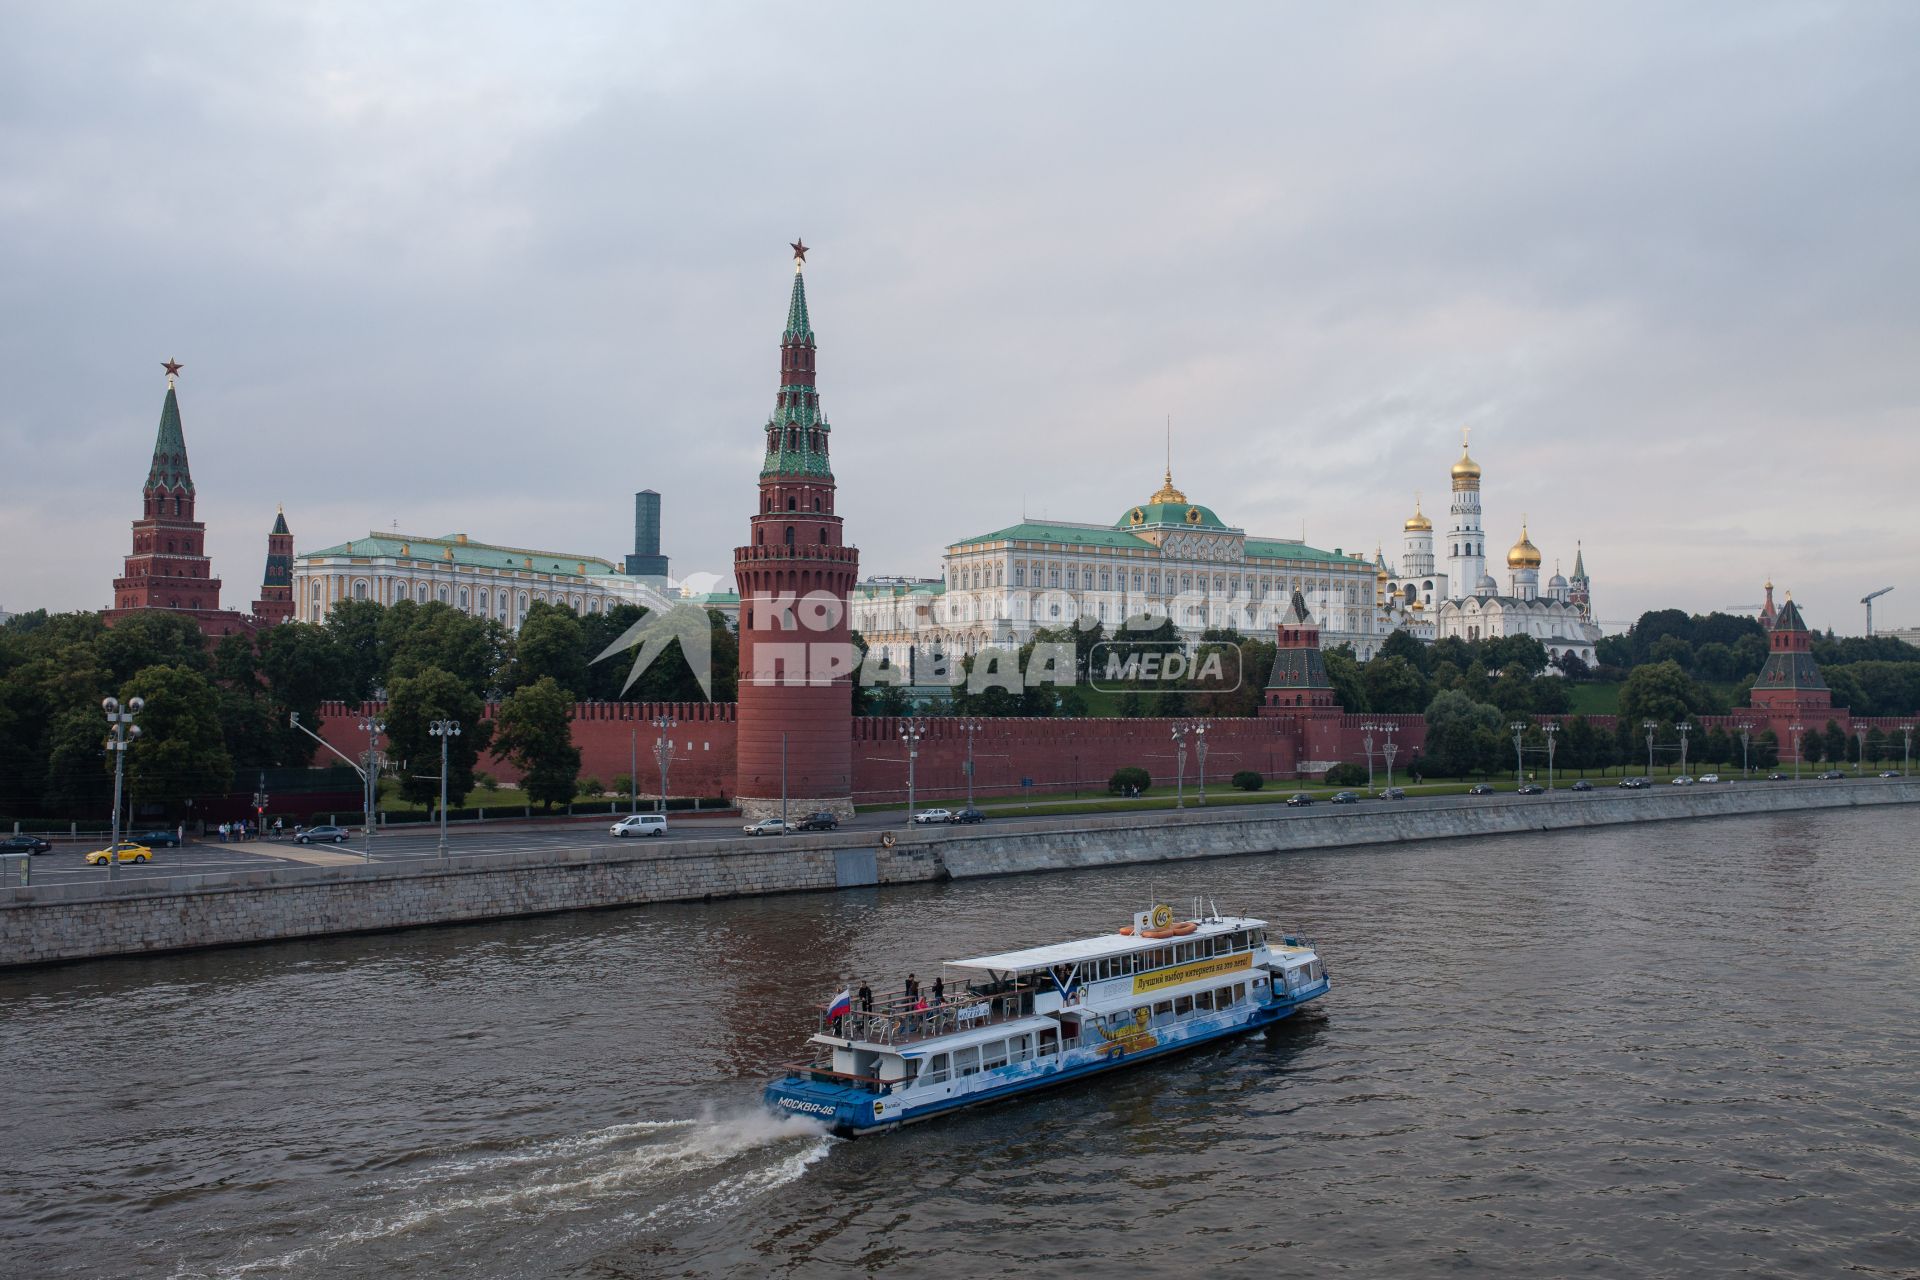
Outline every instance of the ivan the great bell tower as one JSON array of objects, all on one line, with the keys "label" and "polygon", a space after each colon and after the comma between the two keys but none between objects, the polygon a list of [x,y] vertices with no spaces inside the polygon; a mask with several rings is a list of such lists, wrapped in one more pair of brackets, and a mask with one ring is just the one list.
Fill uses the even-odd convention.
[{"label": "ivan the great bell tower", "polygon": [[843,543],[829,453],[830,429],[815,386],[816,345],[809,319],[803,273],[806,245],[794,242],[794,280],[781,348],[780,383],[774,411],[765,426],[765,450],[749,544],[735,549],[735,575],[740,605],[736,799],[745,818],[780,816],[784,794],[787,816],[795,820],[822,808],[851,818],[852,684],[855,673],[848,605],[858,577],[858,550]]}]

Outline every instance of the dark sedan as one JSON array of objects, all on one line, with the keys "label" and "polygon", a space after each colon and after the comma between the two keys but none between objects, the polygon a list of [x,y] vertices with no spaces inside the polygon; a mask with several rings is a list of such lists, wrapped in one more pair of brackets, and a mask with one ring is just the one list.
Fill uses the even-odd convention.
[{"label": "dark sedan", "polygon": [[1353,791],[1340,791],[1331,798],[1331,804],[1359,804],[1359,798]]},{"label": "dark sedan", "polygon": [[955,813],[953,821],[959,824],[975,824],[984,821],[986,817],[985,813],[975,808],[968,807],[960,810]]},{"label": "dark sedan", "polygon": [[171,848],[179,848],[182,842],[174,831],[162,829],[156,829],[134,834],[128,838],[152,848],[162,847]]},{"label": "dark sedan", "polygon": [[837,830],[839,823],[836,815],[830,811],[818,811],[808,815],[797,825],[797,829],[804,831],[832,831]]},{"label": "dark sedan", "polygon": [[323,842],[344,843],[351,835],[346,829],[333,825],[323,824],[307,828],[298,833],[295,840],[302,845]]},{"label": "dark sedan", "polygon": [[1530,784],[1524,784],[1516,788],[1516,794],[1530,796],[1544,794],[1545,788],[1538,785],[1529,783]]},{"label": "dark sedan", "polygon": [[1468,790],[1467,794],[1474,796],[1492,795],[1494,790],[1489,784],[1475,784]]},{"label": "dark sedan", "polygon": [[1315,801],[1312,797],[1304,793],[1295,793],[1289,797],[1285,803],[1290,807],[1303,807],[1312,805]]},{"label": "dark sedan", "polygon": [[34,855],[49,852],[52,847],[51,843],[35,836],[22,834],[0,839],[0,853],[23,853]]},{"label": "dark sedan", "polygon": [[1584,779],[1580,779],[1573,784],[1571,789],[1576,792],[1590,792],[1594,790],[1593,784],[1588,780]]}]

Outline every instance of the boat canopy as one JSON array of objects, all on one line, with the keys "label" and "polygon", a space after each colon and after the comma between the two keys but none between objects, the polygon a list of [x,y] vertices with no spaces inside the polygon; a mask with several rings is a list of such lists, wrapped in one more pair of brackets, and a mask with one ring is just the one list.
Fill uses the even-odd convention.
[{"label": "boat canopy", "polygon": [[1226,917],[1200,921],[1193,932],[1177,936],[1146,938],[1116,933],[946,963],[948,968],[999,975],[1017,974],[1040,971],[1055,966],[1122,955],[1244,931],[1267,928],[1267,921],[1252,918]]}]

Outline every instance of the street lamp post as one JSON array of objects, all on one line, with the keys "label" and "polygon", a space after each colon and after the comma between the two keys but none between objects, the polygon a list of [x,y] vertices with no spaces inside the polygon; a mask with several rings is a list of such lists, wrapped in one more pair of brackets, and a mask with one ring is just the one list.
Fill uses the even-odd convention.
[{"label": "street lamp post", "polygon": [[907,798],[907,820],[910,826],[913,819],[918,746],[926,734],[925,726],[912,720],[901,726],[901,738],[907,747],[909,770]]},{"label": "street lamp post", "polygon": [[630,771],[629,775],[630,789],[630,813],[637,814],[638,810],[637,801],[637,725],[630,728]]},{"label": "street lamp post", "polygon": [[1742,745],[1743,773],[1743,778],[1750,777],[1750,756],[1749,752],[1750,734],[1752,727],[1751,723],[1743,722],[1739,725]]},{"label": "street lamp post", "polygon": [[117,698],[109,696],[101,704],[112,733],[106,744],[106,749],[113,752],[115,765],[113,807],[110,827],[111,835],[106,861],[109,880],[117,879],[121,830],[120,819],[125,753],[142,731],[132,722],[144,706],[144,699],[137,697],[129,699],[124,708]]},{"label": "street lamp post", "polygon": [[1205,721],[1194,725],[1195,748],[1196,756],[1198,805],[1203,808],[1206,804],[1205,785],[1205,764],[1207,752],[1206,736],[1209,726]]},{"label": "street lamp post", "polygon": [[1680,740],[1680,776],[1686,776],[1687,772],[1688,746],[1688,737],[1693,727],[1689,722],[1676,723],[1675,728]]},{"label": "street lamp post", "polygon": [[781,737],[782,744],[781,757],[781,818],[783,829],[783,834],[788,818],[788,733],[783,731]]},{"label": "street lamp post", "polygon": [[1370,794],[1374,787],[1373,760],[1373,733],[1379,726],[1371,722],[1366,722],[1361,726],[1363,733],[1362,744],[1368,767],[1368,790]]},{"label": "street lamp post", "polygon": [[1655,721],[1649,720],[1643,720],[1643,727],[1646,731],[1647,753],[1647,768],[1649,781],[1653,773],[1654,736],[1657,726]]},{"label": "street lamp post", "polygon": [[460,735],[463,729],[459,721],[448,719],[443,719],[430,722],[428,733],[440,739],[440,788],[438,857],[444,862],[448,856],[447,825],[449,758],[449,744],[451,739]]},{"label": "street lamp post", "polygon": [[371,843],[377,805],[377,784],[379,773],[377,738],[385,732],[386,725],[376,718],[368,718],[359,722],[359,728],[368,734],[367,765],[364,775],[366,794],[365,829],[363,853],[366,861],[371,862]]},{"label": "street lamp post", "polygon": [[1398,749],[1393,740],[1393,735],[1397,729],[1397,725],[1388,721],[1380,726],[1386,733],[1387,740],[1382,750],[1386,766],[1388,788],[1393,787],[1393,763]]},{"label": "street lamp post", "polygon": [[1795,760],[1795,780],[1800,780],[1801,758],[1801,737],[1805,729],[1804,724],[1794,723],[1788,727],[1792,735]]},{"label": "street lamp post", "polygon": [[1858,776],[1863,774],[1866,761],[1866,746],[1867,728],[1863,725],[1856,725],[1855,729],[1857,745],[1856,774]]},{"label": "street lamp post", "polygon": [[967,757],[965,770],[967,779],[967,806],[970,811],[974,806],[975,782],[974,747],[974,734],[983,727],[975,720],[964,720],[956,726],[967,734]]},{"label": "street lamp post", "polygon": [[1910,763],[1912,735],[1915,727],[1912,723],[1898,726],[1904,737],[1902,777],[1908,776]]},{"label": "street lamp post", "polygon": [[1176,760],[1176,809],[1184,809],[1184,767],[1187,753],[1186,736],[1189,731],[1189,725],[1175,724],[1170,728],[1171,738],[1175,746]]},{"label": "street lamp post", "polygon": [[1516,754],[1516,785],[1524,785],[1524,770],[1522,748],[1525,722],[1516,720],[1509,723],[1508,727],[1512,730]]},{"label": "street lamp post", "polygon": [[1542,726],[1542,731],[1545,736],[1549,778],[1548,791],[1554,790],[1554,761],[1556,736],[1560,729],[1560,725],[1556,722],[1548,722]]},{"label": "street lamp post", "polygon": [[[290,726],[304,733],[351,767],[360,775],[370,797],[373,773],[359,762],[341,752],[323,738],[300,723],[299,712],[292,712],[289,718]],[[369,798],[369,829],[365,857],[367,861],[371,862],[371,810],[372,802]],[[384,731],[384,724],[377,724],[369,733]],[[366,762],[369,767],[373,763],[371,749]],[[361,727],[367,730],[371,722],[362,720]]]},{"label": "street lamp post", "polygon": [[650,721],[658,732],[654,749],[660,777],[660,801],[659,810],[663,815],[666,811],[672,743],[667,733],[678,725],[677,719],[669,716],[661,716]]}]

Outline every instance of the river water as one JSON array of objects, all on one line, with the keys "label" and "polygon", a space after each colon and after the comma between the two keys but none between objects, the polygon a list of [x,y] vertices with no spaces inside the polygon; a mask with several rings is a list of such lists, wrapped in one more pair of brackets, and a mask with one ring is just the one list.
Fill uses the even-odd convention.
[{"label": "river water", "polygon": [[[991,1277],[1022,1270],[1127,1275],[1920,1275],[1920,927],[1920,868],[1911,815],[1893,809],[1686,822],[588,914],[1,974],[0,1272],[13,1276],[629,1277],[857,1273]],[[843,1142],[756,1108],[758,1085],[801,1044],[818,1006],[850,976],[893,982],[945,958],[1108,930],[1155,896],[1185,905],[1194,893],[1312,934],[1333,972],[1333,995],[1276,1032],[871,1140]]]}]

